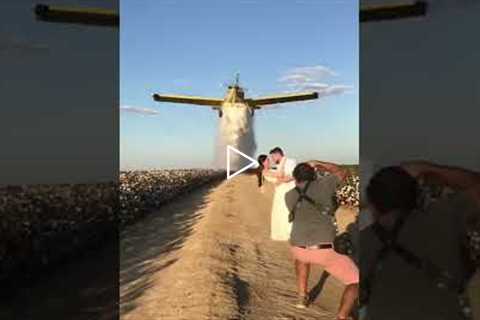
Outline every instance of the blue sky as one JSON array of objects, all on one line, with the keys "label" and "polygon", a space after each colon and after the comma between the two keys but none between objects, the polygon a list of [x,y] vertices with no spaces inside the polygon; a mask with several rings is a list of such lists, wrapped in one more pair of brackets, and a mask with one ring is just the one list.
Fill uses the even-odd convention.
[{"label": "blue sky", "polygon": [[321,99],[308,103],[293,103],[258,111],[255,115],[255,131],[258,153],[266,152],[273,146],[282,146],[290,156],[300,160],[319,159],[345,163],[357,163],[359,146],[358,81],[358,1],[191,1],[143,0],[139,1],[123,1],[121,6],[120,103],[122,109],[120,128],[121,168],[156,168],[209,167],[213,163],[218,121],[218,115],[207,107],[188,105],[160,104],[150,100],[153,92],[223,97],[225,90],[224,84],[233,80],[235,72],[240,72],[240,80],[250,96],[260,96],[312,88],[320,91]]}]

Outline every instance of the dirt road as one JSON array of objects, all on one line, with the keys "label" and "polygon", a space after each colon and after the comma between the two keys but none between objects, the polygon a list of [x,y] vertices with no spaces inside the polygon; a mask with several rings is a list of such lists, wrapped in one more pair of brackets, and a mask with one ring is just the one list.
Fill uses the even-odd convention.
[{"label": "dirt road", "polygon": [[296,309],[293,305],[296,297],[294,271],[286,242],[273,242],[269,238],[272,187],[261,194],[256,186],[255,176],[244,175],[222,183],[212,188],[200,190],[164,207],[144,220],[126,229],[121,235],[120,296],[122,320],[175,319],[324,319],[334,319],[342,287],[336,280],[324,276],[322,270],[316,269],[312,271],[310,287],[318,294],[311,308],[304,311]]}]

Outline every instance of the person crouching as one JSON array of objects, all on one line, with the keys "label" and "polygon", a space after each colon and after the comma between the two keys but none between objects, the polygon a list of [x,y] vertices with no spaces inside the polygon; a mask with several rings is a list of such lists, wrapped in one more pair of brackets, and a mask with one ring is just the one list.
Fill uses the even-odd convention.
[{"label": "person crouching", "polygon": [[334,249],[333,244],[336,233],[336,229],[333,218],[336,206],[334,197],[337,188],[345,177],[345,171],[335,164],[329,163],[324,163],[323,167],[332,173],[324,177],[316,178],[315,171],[313,167],[306,163],[300,163],[294,168],[293,175],[297,187],[285,194],[285,200],[290,213],[289,219],[293,222],[290,238],[291,252],[294,259],[299,297],[297,307],[306,308],[310,301],[307,287],[310,268],[311,264],[319,265],[332,276],[342,282],[345,286],[338,313],[337,319],[348,319],[358,297],[359,272],[357,266],[348,256],[337,253]]}]

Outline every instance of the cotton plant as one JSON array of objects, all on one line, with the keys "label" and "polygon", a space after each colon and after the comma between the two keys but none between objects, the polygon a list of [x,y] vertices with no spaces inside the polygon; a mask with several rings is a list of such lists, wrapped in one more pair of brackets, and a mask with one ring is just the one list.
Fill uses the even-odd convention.
[{"label": "cotton plant", "polygon": [[337,201],[339,205],[349,207],[358,208],[360,204],[360,180],[359,176],[355,175],[350,175],[346,180],[345,184],[340,188],[336,192]]}]

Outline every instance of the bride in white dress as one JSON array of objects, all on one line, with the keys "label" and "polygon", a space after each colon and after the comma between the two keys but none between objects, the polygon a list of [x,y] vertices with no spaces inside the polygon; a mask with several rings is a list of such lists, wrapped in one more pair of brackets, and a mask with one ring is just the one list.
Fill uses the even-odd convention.
[{"label": "bride in white dress", "polygon": [[276,170],[271,169],[270,163],[271,163],[270,159],[264,155],[262,155],[257,159],[261,166],[261,174],[259,177],[259,186],[262,187],[263,180],[274,184],[275,188],[272,205],[271,216],[271,239],[278,241],[288,241],[290,236],[291,224],[288,220],[289,212],[285,202],[285,194],[290,190],[295,187],[294,181],[284,182],[282,180],[285,176],[285,162],[286,158],[283,158]]}]

